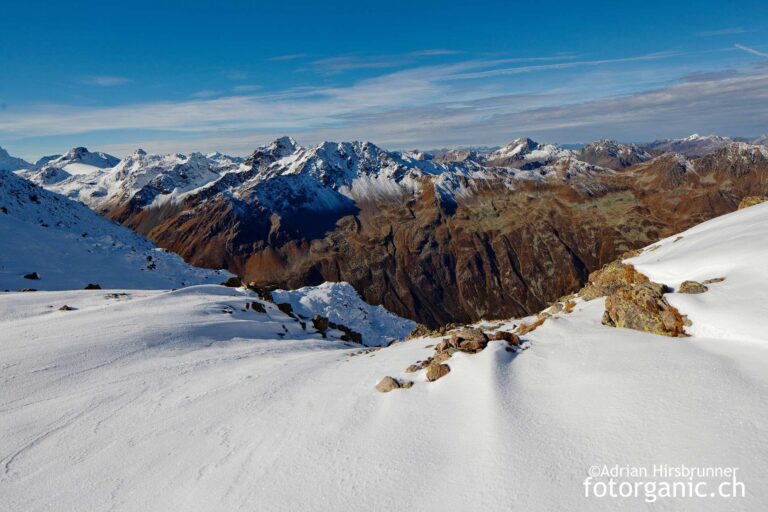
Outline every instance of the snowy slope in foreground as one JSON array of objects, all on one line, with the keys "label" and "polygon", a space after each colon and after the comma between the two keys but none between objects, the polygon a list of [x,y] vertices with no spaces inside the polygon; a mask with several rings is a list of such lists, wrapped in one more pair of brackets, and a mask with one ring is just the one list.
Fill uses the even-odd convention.
[{"label": "snowy slope in foreground", "polygon": [[[81,289],[89,283],[99,284],[103,288],[169,288],[195,284],[222,282],[230,276],[229,272],[200,269],[189,266],[178,256],[157,248],[148,240],[98,215],[82,204],[45,190],[14,174],[0,171],[0,290],[30,288],[40,290]],[[38,273],[40,280],[25,279],[24,275]]]},{"label": "snowy slope in foreground", "polygon": [[751,340],[768,349],[768,201],[709,221],[657,243],[638,257],[626,260],[653,280],[675,288],[686,280],[702,281],[724,277],[725,281],[708,285],[709,291],[702,294],[668,294],[668,301],[689,316],[694,324],[687,330],[695,335],[732,340]]},{"label": "snowy slope in foreground", "polygon": [[[694,321],[691,338],[675,339],[602,326],[603,299],[578,304],[571,314],[558,313],[529,335],[530,350],[511,354],[497,341],[477,355],[457,353],[449,361],[452,372],[435,383],[426,383],[424,372],[405,374],[405,367],[433,353],[434,339],[417,339],[365,354],[337,341],[320,339],[270,306],[266,315],[243,309],[254,298],[242,291],[207,285],[170,292],[138,292],[116,297],[97,291],[0,294],[0,501],[8,510],[315,510],[500,510],[550,511],[571,510],[765,510],[768,503],[764,477],[768,472],[768,319],[752,314],[765,304],[766,268],[752,265],[764,252],[768,205],[753,207],[710,222],[638,258],[638,267],[671,284],[686,278],[726,277],[704,294],[683,299],[702,302],[686,312]],[[640,499],[585,498],[583,483],[590,465],[651,466],[655,464],[739,467],[737,477],[746,485],[746,498],[661,499],[651,506]],[[385,375],[415,380],[414,388],[379,394],[372,387]],[[732,246],[743,247],[740,259],[729,257]],[[78,309],[58,312],[63,303]],[[713,335],[725,326],[728,336]]]}]

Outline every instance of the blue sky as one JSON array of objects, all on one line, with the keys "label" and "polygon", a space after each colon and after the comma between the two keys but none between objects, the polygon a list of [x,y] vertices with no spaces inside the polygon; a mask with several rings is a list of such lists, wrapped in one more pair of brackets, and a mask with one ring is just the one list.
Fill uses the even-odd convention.
[{"label": "blue sky", "polygon": [[500,144],[522,135],[545,141],[569,143],[607,137],[638,142],[699,132],[751,137],[768,131],[768,1],[610,2],[375,2],[212,2],[148,2],[5,2],[0,19],[0,145],[17,155],[32,158],[81,145],[122,155],[137,147],[164,152],[200,150],[243,154],[278,135],[289,134],[306,145],[324,140],[368,139],[391,149]]}]

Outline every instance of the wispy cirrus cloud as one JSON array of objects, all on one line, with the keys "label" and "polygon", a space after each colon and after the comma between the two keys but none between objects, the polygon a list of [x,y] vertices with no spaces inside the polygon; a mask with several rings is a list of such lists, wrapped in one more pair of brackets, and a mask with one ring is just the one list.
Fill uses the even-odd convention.
[{"label": "wispy cirrus cloud", "polygon": [[464,52],[458,50],[444,49],[437,48],[435,49],[427,49],[410,52],[409,51],[408,55],[416,57],[424,57],[443,56],[458,55],[464,53]]},{"label": "wispy cirrus cloud", "polygon": [[[659,60],[679,55],[675,52],[658,52],[645,55],[612,59],[590,60],[576,60],[563,62],[500,68],[482,71],[462,73],[458,73],[446,78],[455,79],[474,79],[487,78],[551,70],[557,70],[584,67],[590,67],[601,66],[609,64]],[[562,60],[571,57],[560,57],[556,60]]]},{"label": "wispy cirrus cloud", "polygon": [[[109,126],[111,141],[119,132],[128,145],[135,139],[151,151],[180,143],[179,149],[211,149],[212,143],[230,151],[245,153],[269,137],[289,132],[310,143],[324,139],[369,139],[392,148],[501,143],[523,134],[551,141],[580,141],[607,136],[635,140],[672,136],[698,131],[738,135],[763,132],[768,124],[768,67],[756,65],[732,69],[696,69],[686,54],[658,53],[621,58],[587,60],[571,55],[493,59],[471,59],[446,64],[411,67],[337,86],[296,87],[270,92],[239,90],[238,94],[101,107],[71,105],[39,104],[4,112],[0,119],[0,136],[8,141],[61,136],[99,146],[98,137]],[[547,74],[564,67],[571,70],[568,81]],[[623,65],[628,62],[637,64],[630,69]],[[532,79],[535,87],[525,86]]]},{"label": "wispy cirrus cloud", "polygon": [[132,82],[132,80],[126,77],[118,76],[110,76],[101,75],[97,76],[90,76],[83,79],[82,82],[89,85],[93,85],[101,87],[110,87],[122,85]]},{"label": "wispy cirrus cloud", "polygon": [[710,37],[732,35],[747,33],[748,31],[741,27],[729,27],[727,28],[697,32],[694,35],[698,37]]},{"label": "wispy cirrus cloud", "polygon": [[754,55],[762,57],[768,58],[768,53],[757,50],[756,49],[739,44],[735,44],[734,47],[741,50]]},{"label": "wispy cirrus cloud", "polygon": [[311,63],[315,70],[327,74],[335,74],[353,70],[394,68],[409,63],[400,56],[366,56],[345,55],[341,56],[327,57],[315,60]]},{"label": "wispy cirrus cloud", "polygon": [[301,59],[308,57],[308,53],[293,53],[295,54],[290,54],[274,56],[267,60],[275,62],[284,61],[291,61]]}]

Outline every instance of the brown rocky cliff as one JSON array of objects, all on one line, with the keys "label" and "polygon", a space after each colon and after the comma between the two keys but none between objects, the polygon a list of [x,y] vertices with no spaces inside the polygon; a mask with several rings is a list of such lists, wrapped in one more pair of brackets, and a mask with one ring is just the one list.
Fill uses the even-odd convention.
[{"label": "brown rocky cliff", "polygon": [[[290,222],[266,211],[241,208],[222,196],[178,205],[176,211],[120,211],[120,220],[196,265],[227,268],[248,282],[292,288],[328,281],[349,281],[369,303],[381,304],[399,315],[415,319],[432,327],[450,322],[469,322],[484,318],[519,316],[540,310],[556,298],[580,288],[590,273],[629,250],[641,247],[708,219],[736,209],[742,197],[767,194],[768,169],[758,157],[750,169],[723,154],[695,160],[695,173],[678,160],[663,158],[603,176],[568,180],[519,180],[512,190],[497,181],[487,180],[470,195],[457,197],[454,203],[438,196],[430,182],[424,181],[421,194],[356,203],[357,212],[326,213],[311,232],[302,232],[301,217]],[[315,220],[310,212],[306,222]]]}]

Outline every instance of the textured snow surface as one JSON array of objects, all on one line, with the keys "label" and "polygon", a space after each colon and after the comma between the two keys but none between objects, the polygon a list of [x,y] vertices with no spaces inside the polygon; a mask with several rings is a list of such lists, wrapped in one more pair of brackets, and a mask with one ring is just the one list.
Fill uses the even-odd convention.
[{"label": "textured snow surface", "polygon": [[[231,275],[227,272],[194,268],[185,263],[178,255],[158,249],[147,239],[98,215],[82,204],[45,190],[9,172],[0,172],[0,207],[5,208],[0,214],[0,290],[30,288],[41,290],[81,289],[90,282],[105,287],[161,289],[195,284],[223,282]],[[35,272],[40,276],[39,280],[24,279],[24,275]]]},{"label": "textured snow surface", "polygon": [[[632,260],[642,272],[675,287],[683,279],[727,278],[700,296],[668,295],[693,321],[690,338],[674,339],[600,325],[604,300],[579,303],[571,315],[557,314],[526,337],[532,348],[512,355],[497,341],[477,355],[457,354],[448,362],[452,373],[434,383],[426,383],[424,372],[404,374],[406,366],[433,353],[434,339],[417,339],[367,354],[333,339],[322,339],[269,304],[263,314],[244,307],[256,299],[247,291],[207,285],[166,292],[73,291],[0,294],[0,503],[3,510],[211,510],[215,511],[494,510],[764,510],[768,504],[764,478],[768,471],[768,316],[765,311],[768,276],[765,264],[768,205],[759,205],[710,221]],[[748,491],[745,498],[664,499],[651,506],[639,499],[584,498],[582,482],[590,465],[660,465],[735,466]],[[414,388],[378,394],[373,387],[385,375],[415,380]],[[297,300],[298,307],[334,296],[326,285]],[[75,310],[58,311],[64,303]]]},{"label": "textured snow surface", "polygon": [[405,338],[416,325],[415,322],[398,317],[381,306],[375,306],[365,303],[351,285],[345,282],[337,283],[327,282],[315,287],[306,287],[291,291],[278,290],[271,293],[276,303],[290,303],[295,313],[310,319],[313,314],[319,314],[328,318],[331,322],[343,324],[349,327],[354,326],[354,330],[363,335],[363,343],[370,346],[385,345],[390,341]]},{"label": "textured snow surface", "polygon": [[718,278],[726,278],[721,282],[709,284],[709,291],[702,294],[667,294],[668,301],[690,317],[694,324],[687,330],[697,335],[733,340],[753,341],[768,350],[768,203],[762,203],[703,223],[684,232],[661,241],[639,256],[626,261],[654,280],[675,288],[686,280],[702,281]]}]

